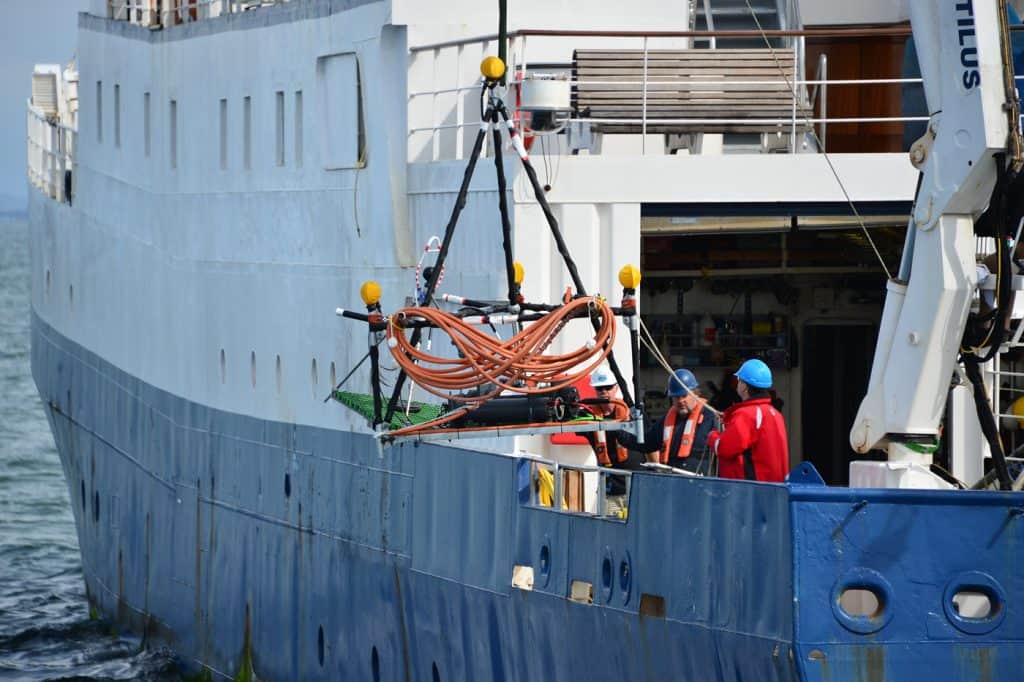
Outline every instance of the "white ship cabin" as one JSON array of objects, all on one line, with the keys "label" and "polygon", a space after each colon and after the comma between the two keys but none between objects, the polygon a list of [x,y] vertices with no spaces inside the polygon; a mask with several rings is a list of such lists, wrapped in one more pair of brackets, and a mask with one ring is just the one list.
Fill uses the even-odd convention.
[{"label": "white ship cabin", "polygon": [[[497,3],[336,0],[95,0],[82,17],[76,65],[37,69],[29,112],[29,178],[39,190],[97,232],[124,235],[123,256],[157,282],[119,300],[137,314],[130,325],[111,313],[97,272],[56,251],[38,280],[36,310],[58,328],[157,386],[223,409],[326,426],[356,425],[341,407],[321,403],[327,389],[365,354],[362,333],[352,334],[332,315],[336,305],[357,308],[362,280],[381,281],[386,313],[413,293],[415,269],[431,236],[442,235],[480,124],[480,59],[497,53]],[[867,382],[887,277],[898,265],[917,175],[905,154],[927,119],[903,1],[749,0],[708,0],[597,2],[509,0],[506,103],[525,133],[531,157],[586,285],[619,303],[618,270],[629,262],[641,268],[640,310],[659,351],[676,367],[691,368],[715,401],[727,400],[730,375],[744,358],[761,357],[771,366],[790,431],[792,458],[811,460],[829,483],[845,484],[851,452],[846,437]],[[479,297],[502,297],[504,277],[491,139],[487,139],[440,291]],[[524,294],[529,301],[558,300],[570,282],[513,150],[505,143],[516,257],[525,267]],[[513,448],[580,464],[594,461],[589,448],[521,436]],[[665,372],[646,351],[640,369],[645,403],[655,415],[664,409]],[[1008,413],[1017,379],[1004,376],[1000,410]],[[167,317],[195,332],[168,340]],[[622,332],[615,347],[628,373],[628,334]],[[581,329],[565,338],[565,347],[579,345]]]}]

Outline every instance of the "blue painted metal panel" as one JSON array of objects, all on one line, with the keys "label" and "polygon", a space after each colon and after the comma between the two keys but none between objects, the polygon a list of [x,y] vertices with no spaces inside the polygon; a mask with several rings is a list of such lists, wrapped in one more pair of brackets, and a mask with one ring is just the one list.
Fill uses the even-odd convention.
[{"label": "blue painted metal panel", "polygon": [[[34,318],[33,367],[66,473],[79,535],[89,597],[112,621],[175,646],[189,665],[232,675],[242,666],[247,641],[256,673],[263,679],[375,679],[389,680],[430,679],[435,665],[441,679],[904,680],[927,674],[936,679],[1022,679],[1022,579],[1016,571],[1022,535],[1017,495],[826,490],[809,470],[797,471],[789,486],[636,474],[626,521],[534,508],[520,495],[521,461],[436,444],[380,448],[371,436],[264,422],[191,404],[144,384],[70,342]],[[878,623],[844,619],[834,608],[839,579],[885,588],[892,615]],[[947,607],[951,588],[989,585],[1003,606],[991,623],[960,622]],[[536,580],[532,592],[511,588],[512,565],[533,566]],[[572,579],[593,584],[592,605],[568,600]],[[641,611],[642,594],[661,597],[664,608]],[[76,390],[104,409],[76,410]],[[547,547],[547,572],[541,571],[541,550]]]},{"label": "blue painted metal panel", "polygon": [[[1024,613],[1019,602],[1024,593],[1024,577],[1019,568],[1024,535],[1022,496],[1008,493],[831,489],[820,486],[794,486],[791,491],[795,565],[797,659],[806,679],[951,679],[954,670],[971,671],[964,679],[1024,679]],[[951,586],[975,585],[971,574],[979,571],[998,585],[999,607],[983,633],[965,632],[951,613]],[[838,605],[839,594],[847,588],[869,589],[881,597],[881,610],[869,616],[852,617]]]}]

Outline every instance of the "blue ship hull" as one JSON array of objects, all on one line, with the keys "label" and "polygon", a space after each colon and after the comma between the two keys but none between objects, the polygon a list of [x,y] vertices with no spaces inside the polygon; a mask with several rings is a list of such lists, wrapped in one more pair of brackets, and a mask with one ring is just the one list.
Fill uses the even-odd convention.
[{"label": "blue ship hull", "polygon": [[[72,499],[89,599],[103,616],[154,643],[170,644],[188,668],[231,677],[251,669],[260,679],[485,680],[671,679],[676,680],[1024,680],[1024,575],[1018,563],[1024,540],[1024,498],[1013,494],[828,489],[805,464],[783,485],[635,474],[626,522],[536,507],[522,484],[526,461],[437,445],[379,447],[370,436],[265,421],[207,408],[147,385],[72,342],[33,315],[33,370],[60,453]],[[850,617],[838,606],[839,594],[846,588],[869,588],[882,598],[880,610],[871,617]],[[994,608],[985,619],[960,618],[950,596],[963,589],[988,593]],[[514,566],[534,568],[533,590],[512,587]],[[572,580],[592,584],[593,604],[569,600]]]}]

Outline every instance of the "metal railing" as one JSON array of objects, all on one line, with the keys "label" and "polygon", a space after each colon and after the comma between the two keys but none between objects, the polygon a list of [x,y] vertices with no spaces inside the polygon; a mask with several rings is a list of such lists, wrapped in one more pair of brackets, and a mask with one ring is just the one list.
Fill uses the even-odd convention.
[{"label": "metal railing", "polygon": [[[530,505],[561,512],[613,518],[624,518],[625,513],[620,517],[613,508],[609,508],[605,491],[609,480],[616,479],[623,483],[625,491],[625,499],[629,502],[631,491],[631,472],[595,466],[566,464],[551,460],[530,456],[522,458],[524,462],[528,462],[530,469]],[[596,474],[597,486],[595,512],[587,511],[585,502],[574,507],[566,497],[564,481],[565,474],[575,472],[581,474]],[[550,495],[550,501],[544,499],[541,471],[545,472],[553,478],[553,491]]]},{"label": "metal railing", "polygon": [[[928,115],[897,115],[829,116],[826,101],[830,87],[894,86],[923,83],[921,78],[884,77],[878,78],[829,79],[824,54],[818,63],[818,72],[812,80],[803,75],[804,38],[808,37],[901,36],[910,34],[905,28],[784,31],[764,31],[770,37],[793,37],[793,77],[761,80],[649,80],[645,73],[640,79],[602,80],[600,86],[617,85],[639,91],[641,116],[637,118],[584,117],[575,112],[573,122],[603,126],[619,124],[637,128],[645,136],[650,125],[677,126],[685,133],[688,127],[741,125],[770,127],[789,136],[789,151],[795,153],[808,127],[817,126],[823,143],[827,137],[827,125],[845,124],[921,123],[929,120]],[[479,127],[480,78],[477,69],[479,60],[467,59],[467,54],[479,55],[481,46],[496,44],[496,34],[410,47],[410,83],[430,81],[432,86],[409,92],[409,161],[432,161],[464,158],[469,141]],[[515,117],[519,113],[515,108],[516,87],[522,84],[525,70],[564,73],[570,86],[597,85],[598,81],[571,79],[573,50],[597,45],[606,49],[641,49],[644,64],[650,50],[664,48],[664,41],[679,41],[705,36],[710,32],[618,32],[525,30],[509,34],[509,81],[506,99]],[[696,84],[714,94],[716,87],[754,86],[788,90],[791,101],[789,117],[733,118],[712,117],[692,118],[654,118],[648,115],[648,101],[660,92],[684,87],[692,90]],[[751,31],[718,31],[715,35],[732,37],[762,35]],[[820,103],[819,113],[805,115],[816,101]],[[429,70],[420,62],[431,62]],[[417,77],[416,68],[426,77]]]},{"label": "metal railing", "polygon": [[161,0],[108,0],[108,18],[118,21],[124,21],[147,27],[166,27],[208,19],[227,14],[233,14],[293,1],[291,0]]},{"label": "metal railing", "polygon": [[27,110],[27,166],[28,178],[33,185],[55,200],[70,202],[73,196],[74,166],[74,153],[77,143],[77,131],[73,128],[49,118],[41,111],[29,104]]}]

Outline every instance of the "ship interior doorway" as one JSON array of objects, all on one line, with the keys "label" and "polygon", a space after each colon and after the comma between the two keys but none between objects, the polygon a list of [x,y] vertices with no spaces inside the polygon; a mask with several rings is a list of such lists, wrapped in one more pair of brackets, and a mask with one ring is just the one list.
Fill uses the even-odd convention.
[{"label": "ship interior doorway", "polygon": [[812,462],[828,485],[848,485],[849,463],[855,458],[864,458],[853,451],[849,443],[848,435],[861,401],[866,393],[877,335],[877,327],[866,323],[826,324],[808,323],[803,331],[802,413],[801,417],[803,452],[803,459]]},{"label": "ship interior doorway", "polygon": [[[868,383],[877,329],[884,301],[886,276],[872,247],[848,205],[643,205],[641,213],[641,252],[644,280],[640,295],[644,321],[659,351],[673,367],[691,369],[712,406],[722,410],[736,400],[733,374],[745,359],[762,358],[773,371],[773,396],[787,423],[792,466],[803,460],[811,461],[829,484],[844,485],[848,480],[848,465],[853,453],[848,444],[848,433]],[[892,268],[900,259],[909,204],[858,204],[859,212],[882,258]],[[666,372],[646,351],[641,354],[639,374],[642,394],[652,418],[658,416],[665,408]]]}]

